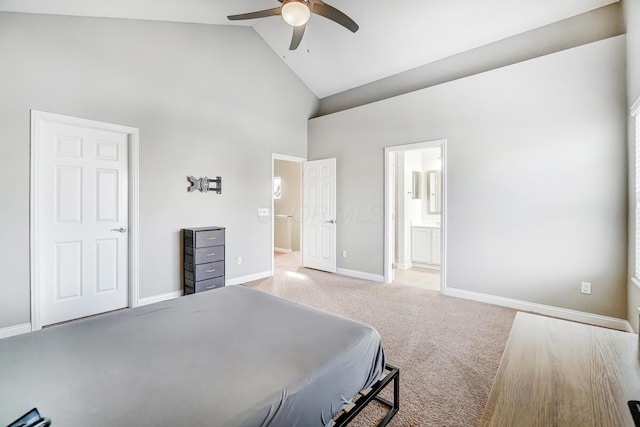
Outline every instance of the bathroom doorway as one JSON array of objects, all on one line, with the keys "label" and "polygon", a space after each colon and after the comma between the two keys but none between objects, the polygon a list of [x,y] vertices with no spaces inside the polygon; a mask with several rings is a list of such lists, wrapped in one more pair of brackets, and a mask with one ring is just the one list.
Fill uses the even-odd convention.
[{"label": "bathroom doorway", "polygon": [[386,162],[385,227],[385,282],[390,283],[401,284],[418,287],[434,291],[444,292],[445,204],[445,175],[444,170],[446,141],[441,140],[396,147],[388,147],[385,151]]}]

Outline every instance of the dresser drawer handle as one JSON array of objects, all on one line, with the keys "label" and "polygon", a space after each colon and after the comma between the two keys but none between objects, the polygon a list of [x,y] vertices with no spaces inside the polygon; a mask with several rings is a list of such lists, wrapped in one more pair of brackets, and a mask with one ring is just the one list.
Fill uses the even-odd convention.
[{"label": "dresser drawer handle", "polygon": [[208,273],[211,273],[216,271],[216,269],[210,269],[205,271]]},{"label": "dresser drawer handle", "polygon": [[209,257],[217,255],[214,253],[208,253],[204,255],[208,257]]},{"label": "dresser drawer handle", "polygon": [[212,289],[216,288],[216,285],[209,285],[211,286],[207,286],[206,289]]},{"label": "dresser drawer handle", "polygon": [[205,239],[210,240],[215,240],[218,238],[214,237],[208,237]]}]

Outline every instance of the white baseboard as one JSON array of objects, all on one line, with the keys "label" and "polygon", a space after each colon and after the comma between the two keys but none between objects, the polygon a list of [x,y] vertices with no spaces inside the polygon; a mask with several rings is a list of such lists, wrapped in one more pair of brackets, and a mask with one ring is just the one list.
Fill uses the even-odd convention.
[{"label": "white baseboard", "polygon": [[415,267],[425,269],[437,270],[441,270],[441,266],[439,265],[434,264],[418,263],[414,262],[412,266]]},{"label": "white baseboard", "polygon": [[23,334],[28,333],[32,331],[31,324],[29,323],[21,324],[3,328],[0,328],[0,339]]},{"label": "white baseboard", "polygon": [[402,263],[398,262],[396,268],[399,269],[404,270],[409,269],[413,267],[413,265],[411,262],[407,263]]},{"label": "white baseboard", "polygon": [[292,253],[292,249],[286,249],[282,248],[274,247],[274,251],[276,252],[285,253]]},{"label": "white baseboard", "polygon": [[243,284],[249,282],[266,278],[271,277],[272,275],[271,271],[265,271],[263,272],[257,273],[226,280],[225,283],[226,286]]},{"label": "white baseboard", "polygon": [[140,298],[138,302],[138,306],[142,306],[151,304],[164,301],[181,297],[183,295],[183,291],[181,290],[179,291],[175,291],[167,293],[144,298]]},{"label": "white baseboard", "polygon": [[512,308],[517,310],[535,313],[563,319],[629,332],[633,332],[631,325],[627,320],[574,310],[551,306],[486,294],[454,288],[447,287],[445,291],[445,295],[487,303]]},{"label": "white baseboard", "polygon": [[384,276],[375,274],[346,269],[342,268],[337,268],[335,273],[350,277],[368,280],[379,282],[384,282]]},{"label": "white baseboard", "polygon": [[[184,291],[180,290],[167,293],[139,299],[138,306],[142,306],[177,298],[181,297]],[[232,279],[226,280],[224,285],[234,285],[241,284],[255,280],[264,279],[262,278],[271,277],[271,271],[267,272],[263,272],[251,275],[244,276]]]}]

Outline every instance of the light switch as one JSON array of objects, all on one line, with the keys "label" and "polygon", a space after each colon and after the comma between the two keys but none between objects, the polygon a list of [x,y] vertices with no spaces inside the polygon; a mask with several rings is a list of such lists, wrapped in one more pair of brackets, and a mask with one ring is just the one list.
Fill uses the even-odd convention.
[{"label": "light switch", "polygon": [[258,216],[269,216],[269,208],[258,208]]}]

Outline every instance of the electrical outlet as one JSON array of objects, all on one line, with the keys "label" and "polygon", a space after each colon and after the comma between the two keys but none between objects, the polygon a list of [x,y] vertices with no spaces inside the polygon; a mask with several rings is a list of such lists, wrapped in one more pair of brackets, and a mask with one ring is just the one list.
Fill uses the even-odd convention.
[{"label": "electrical outlet", "polygon": [[348,251],[344,250],[342,252],[342,257],[345,258],[347,257],[347,252]]},{"label": "electrical outlet", "polygon": [[591,284],[592,283],[583,281],[581,284],[581,293],[586,294],[591,294]]},{"label": "electrical outlet", "polygon": [[238,265],[242,264],[242,257],[237,257],[237,263]]}]

